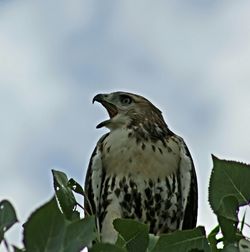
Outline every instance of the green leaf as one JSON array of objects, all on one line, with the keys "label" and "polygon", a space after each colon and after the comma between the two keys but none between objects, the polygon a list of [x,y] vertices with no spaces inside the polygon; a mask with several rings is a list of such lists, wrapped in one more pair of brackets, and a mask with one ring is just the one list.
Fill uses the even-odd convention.
[{"label": "green leaf", "polygon": [[75,221],[70,221],[66,219],[59,209],[55,197],[53,197],[50,201],[35,211],[24,225],[24,243],[25,247],[28,252],[36,252],[40,251],[53,252],[75,252],[79,251],[91,243],[96,237],[95,220],[95,216],[89,216],[83,219]]},{"label": "green leaf", "polygon": [[250,165],[245,164],[233,161],[221,160],[212,155],[214,165],[211,176],[210,180],[209,191],[209,201],[212,208],[215,213],[223,216],[226,218],[231,219],[235,221],[238,220],[235,213],[233,213],[231,207],[235,207],[235,203],[233,198],[237,199],[238,205],[239,206],[247,205],[249,203],[250,199],[249,180],[250,182]]},{"label": "green leaf", "polygon": [[240,251],[249,252],[250,250],[250,241],[245,239],[241,239],[239,242],[239,247]]},{"label": "green leaf", "polygon": [[30,216],[28,220],[24,225],[24,244],[28,252],[55,252],[55,251],[59,252],[63,251],[63,245],[64,237],[66,230],[66,220],[63,215],[58,208],[57,203],[54,197],[50,201],[38,209]]},{"label": "green leaf", "polygon": [[72,190],[77,193],[83,196],[85,196],[84,191],[80,184],[75,181],[75,180],[71,178],[68,182],[68,185],[71,189]]},{"label": "green leaf", "polygon": [[15,246],[11,246],[13,247],[13,251],[16,252],[25,252],[25,250],[23,249],[21,249]]},{"label": "green leaf", "polygon": [[127,250],[123,248],[121,248],[116,245],[105,243],[97,243],[88,251],[93,252],[126,252]]},{"label": "green leaf", "polygon": [[121,236],[122,235],[118,233],[118,236],[115,244],[119,247],[124,248],[126,247],[126,243],[125,239]]},{"label": "green leaf", "polygon": [[239,248],[238,250],[237,246],[234,245],[236,244],[230,244],[226,246],[225,246],[222,251],[225,252],[239,252]]},{"label": "green leaf", "polygon": [[17,218],[14,207],[12,205],[8,200],[4,200],[0,202],[0,244],[4,237],[4,233],[13,225],[18,221]]},{"label": "green leaf", "polygon": [[126,247],[129,252],[145,252],[147,248],[149,240],[148,230],[148,226],[145,224],[129,219],[115,219],[113,223],[114,227],[124,239],[126,243],[125,242]]},{"label": "green leaf", "polygon": [[79,183],[78,183],[73,179],[72,178],[68,181],[68,185],[71,189],[72,190],[76,193],[80,194],[80,195],[84,196],[84,201],[87,201],[89,207],[90,207],[89,211],[88,213],[85,208],[84,211],[85,209],[85,214],[90,215],[94,214],[93,210],[91,206],[91,203],[90,203],[87,195]]},{"label": "green leaf", "polygon": [[210,233],[208,236],[208,240],[211,248],[213,252],[219,251],[219,249],[217,249],[218,240],[216,239],[216,235],[218,234],[220,230],[220,226],[218,224]]},{"label": "green leaf", "polygon": [[224,237],[224,241],[225,245],[236,241],[237,239],[236,235],[238,222],[238,212],[239,206],[247,205],[249,203],[250,199],[249,180],[250,182],[250,166],[245,164],[233,161],[229,161],[221,160],[213,156],[213,168],[210,180],[209,189],[209,200],[210,204],[218,219]]},{"label": "green leaf", "polygon": [[153,234],[149,234],[149,239],[148,252],[154,251],[153,250],[154,248],[159,239],[159,236],[157,236]]},{"label": "green leaf", "polygon": [[223,217],[225,216],[218,215],[217,218],[223,235],[223,239],[224,245],[228,245],[227,244],[237,241],[236,240],[237,224],[238,223],[230,219]]},{"label": "green leaf", "polygon": [[73,214],[77,205],[77,203],[73,193],[71,189],[68,185],[68,179],[65,173],[64,173],[60,171],[52,170],[53,177],[54,183],[54,187],[58,201],[62,210],[62,211],[68,219],[72,219]]},{"label": "green leaf", "polygon": [[87,246],[91,244],[92,241],[96,239],[97,233],[96,235],[95,218],[94,216],[89,216],[81,220],[73,222],[68,225],[64,242],[64,252],[80,251],[82,249]]},{"label": "green leaf", "polygon": [[179,251],[177,252],[196,251],[203,251],[207,252],[211,251],[206,238],[204,227],[198,227],[192,230],[177,231],[173,233],[169,234],[164,234],[160,235],[160,237],[154,249],[153,248],[153,252],[166,252],[164,251],[170,252],[174,252]]}]

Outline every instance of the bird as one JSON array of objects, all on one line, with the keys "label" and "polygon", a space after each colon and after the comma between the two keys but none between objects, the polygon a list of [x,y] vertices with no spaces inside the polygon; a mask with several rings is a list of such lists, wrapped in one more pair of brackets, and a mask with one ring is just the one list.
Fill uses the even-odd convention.
[{"label": "bird", "polygon": [[148,225],[149,232],[155,235],[177,231],[195,228],[197,220],[198,202],[198,193],[196,172],[191,155],[183,139],[170,130],[164,119],[160,110],[147,99],[140,95],[127,92],[118,91],[94,96],[93,101],[101,104],[107,111],[109,115],[108,119],[98,124],[96,128],[106,127],[108,131],[98,141],[90,159],[85,179],[85,188],[86,199],[84,203],[85,212],[95,215],[102,242],[115,243],[118,235],[113,226],[113,221],[118,218],[132,219]]}]

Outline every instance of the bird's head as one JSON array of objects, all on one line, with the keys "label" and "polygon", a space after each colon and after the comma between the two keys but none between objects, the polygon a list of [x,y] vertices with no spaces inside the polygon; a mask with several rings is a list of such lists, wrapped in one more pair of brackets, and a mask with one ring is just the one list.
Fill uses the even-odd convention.
[{"label": "bird's head", "polygon": [[112,130],[117,128],[144,127],[144,129],[150,126],[154,125],[154,127],[166,127],[166,125],[161,114],[161,111],[157,108],[149,101],[143,97],[138,95],[126,92],[119,92],[121,91],[108,94],[100,94],[96,95],[93,99],[93,103],[96,101],[101,103],[106,109],[110,117],[108,120],[104,121],[97,125],[97,128],[106,127]]}]

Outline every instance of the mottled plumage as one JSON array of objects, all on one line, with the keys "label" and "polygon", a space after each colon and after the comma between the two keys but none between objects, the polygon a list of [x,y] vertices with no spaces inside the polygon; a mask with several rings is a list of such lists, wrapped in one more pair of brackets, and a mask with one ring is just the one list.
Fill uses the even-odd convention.
[{"label": "mottled plumage", "polygon": [[100,94],[94,97],[93,101],[100,102],[108,111],[110,119],[98,124],[97,129],[104,126],[110,129],[110,132],[101,137],[91,157],[86,177],[85,188],[89,201],[85,201],[86,212],[92,209],[97,218],[97,223],[100,229],[103,242],[115,242],[117,236],[112,223],[115,218],[132,218],[148,224],[151,232],[155,234],[166,233],[178,230],[195,228],[197,218],[197,184],[195,170],[191,156],[183,139],[172,132],[165,123],[160,110],[142,96],[123,92],[115,92],[110,94]]}]

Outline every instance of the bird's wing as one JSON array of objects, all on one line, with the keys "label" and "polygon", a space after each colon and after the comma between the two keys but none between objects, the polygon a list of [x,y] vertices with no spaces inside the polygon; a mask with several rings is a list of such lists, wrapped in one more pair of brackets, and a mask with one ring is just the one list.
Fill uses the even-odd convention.
[{"label": "bird's wing", "polygon": [[85,193],[87,198],[85,198],[84,203],[84,207],[86,212],[90,214],[94,214],[98,216],[99,207],[100,201],[100,197],[104,175],[102,163],[102,148],[103,140],[107,137],[109,133],[107,133],[99,140],[91,156],[86,176],[85,183]]},{"label": "bird's wing", "polygon": [[183,139],[179,138],[181,140],[180,143],[180,168],[179,166],[182,194],[183,204],[183,208],[185,209],[183,221],[181,225],[182,229],[191,229],[195,227],[196,225],[197,218],[198,202],[198,194],[197,181],[195,169],[193,161],[190,153]]}]

